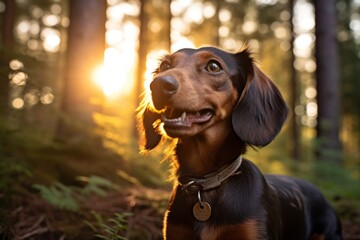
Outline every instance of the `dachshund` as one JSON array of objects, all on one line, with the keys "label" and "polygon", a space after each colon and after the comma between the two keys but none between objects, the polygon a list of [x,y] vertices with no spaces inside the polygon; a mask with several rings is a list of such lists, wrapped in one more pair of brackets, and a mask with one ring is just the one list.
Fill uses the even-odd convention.
[{"label": "dachshund", "polygon": [[148,93],[138,110],[138,129],[142,136],[140,144],[144,151],[148,151],[156,147],[164,138],[173,140],[173,163],[175,167],[175,183],[164,219],[163,235],[166,240],[263,240],[267,239],[298,240],[341,240],[341,225],[333,209],[316,187],[303,180],[287,176],[265,175],[250,161],[242,157],[248,147],[256,148],[265,146],[272,141],[279,132],[287,117],[288,108],[281,94],[275,85],[256,65],[249,49],[245,48],[236,53],[229,53],[213,47],[205,47],[197,49],[183,49],[164,57],[155,72]]}]

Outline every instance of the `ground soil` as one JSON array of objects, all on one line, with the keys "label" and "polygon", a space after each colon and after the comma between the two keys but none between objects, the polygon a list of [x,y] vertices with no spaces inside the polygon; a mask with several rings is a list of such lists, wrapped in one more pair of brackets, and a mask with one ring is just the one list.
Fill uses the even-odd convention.
[{"label": "ground soil", "polygon": [[[99,239],[94,234],[98,234],[109,237],[106,239],[119,239],[106,234],[103,228],[92,229],[89,224],[95,226],[97,222],[95,216],[101,216],[105,219],[112,218],[115,213],[132,213],[126,219],[128,228],[119,230],[118,234],[128,239],[151,240],[158,240],[162,239],[161,229],[162,227],[162,219],[169,195],[169,191],[154,189],[148,189],[141,187],[135,187],[122,190],[111,191],[104,197],[94,195],[88,198],[79,211],[67,211],[56,209],[34,193],[20,199],[15,199],[11,208],[7,210],[8,216],[7,226],[0,226],[0,239],[5,240],[18,240],[22,239],[33,240],[82,240]],[[342,220],[344,240],[360,240],[360,222],[358,216],[356,220],[346,219]],[[104,223],[112,224],[104,219]]]}]

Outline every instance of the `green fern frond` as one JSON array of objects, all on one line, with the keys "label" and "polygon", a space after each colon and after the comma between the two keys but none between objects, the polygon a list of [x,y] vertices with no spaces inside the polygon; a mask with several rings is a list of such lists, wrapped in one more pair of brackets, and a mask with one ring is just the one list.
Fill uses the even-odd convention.
[{"label": "green fern frond", "polygon": [[47,186],[38,184],[33,185],[33,187],[39,191],[40,196],[50,204],[57,208],[65,210],[73,211],[77,211],[79,208],[79,206],[75,198],[73,191],[74,190],[67,186],[61,183],[57,182],[55,184],[51,186]]}]

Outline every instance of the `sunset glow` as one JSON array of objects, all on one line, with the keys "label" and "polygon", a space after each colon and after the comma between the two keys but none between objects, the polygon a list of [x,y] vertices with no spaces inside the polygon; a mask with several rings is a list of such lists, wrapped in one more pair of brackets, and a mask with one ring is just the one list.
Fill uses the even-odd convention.
[{"label": "sunset glow", "polygon": [[93,77],[95,81],[103,90],[104,94],[108,97],[114,97],[123,94],[128,94],[132,91],[134,83],[134,67],[136,62],[135,57],[136,52],[128,50],[124,52],[114,48],[106,48],[104,55],[104,64],[96,68],[93,73]]},{"label": "sunset glow", "polygon": [[113,98],[122,95],[130,95],[133,89],[136,77],[135,71],[137,64],[137,49],[139,30],[138,26],[133,22],[128,20],[124,20],[125,15],[138,16],[140,10],[138,4],[134,4],[114,1],[108,1],[109,6],[107,10],[106,35],[106,41],[107,47],[104,53],[104,60],[102,65],[93,70],[93,80],[102,88],[104,95],[108,98]]},{"label": "sunset glow", "polygon": [[[103,90],[106,97],[114,97],[126,94],[131,94],[136,81],[136,69],[138,62],[137,56],[139,33],[139,26],[135,23],[126,19],[125,16],[138,16],[140,12],[140,5],[132,3],[127,3],[108,0],[109,6],[107,11],[106,34],[106,38],[107,48],[104,54],[104,64],[93,71],[93,77],[97,83]],[[182,48],[196,48],[194,41],[188,34],[191,30],[190,25],[194,23],[199,24],[208,18],[213,17],[216,12],[216,6],[210,3],[195,2],[191,0],[182,1],[178,0],[171,1],[171,11],[173,15],[171,22],[171,53]],[[317,68],[308,58],[311,54],[311,48],[314,43],[314,37],[310,30],[314,28],[314,19],[312,5],[307,3],[303,0],[299,0],[295,7],[298,13],[295,17],[297,35],[295,41],[295,45],[294,54],[302,59],[298,60],[296,64],[297,68],[312,72]],[[222,40],[222,47],[229,50],[237,49],[244,44],[241,40],[230,38],[231,29],[225,24],[232,19],[232,14],[230,10],[224,8],[219,11],[219,20],[222,23],[218,30],[219,35]],[[143,76],[145,89],[152,78],[152,73],[159,63],[158,59],[167,52],[160,49],[154,49],[146,55],[146,71]],[[242,30],[248,34],[252,33],[259,27],[257,22],[249,15],[242,26]],[[277,38],[282,39],[288,38],[286,30],[282,25],[276,23],[271,26]],[[153,32],[158,32],[161,27],[158,21],[155,19],[148,24]],[[49,42],[50,48],[56,49],[58,42],[55,38],[56,34],[52,34],[52,37],[49,36]],[[256,0],[259,5],[274,5],[278,0]],[[260,44],[254,39],[248,42],[255,49],[260,49]],[[307,12],[308,17],[305,22],[299,13]],[[48,20],[56,21],[56,19],[49,18]],[[288,18],[284,10],[283,15]]]}]

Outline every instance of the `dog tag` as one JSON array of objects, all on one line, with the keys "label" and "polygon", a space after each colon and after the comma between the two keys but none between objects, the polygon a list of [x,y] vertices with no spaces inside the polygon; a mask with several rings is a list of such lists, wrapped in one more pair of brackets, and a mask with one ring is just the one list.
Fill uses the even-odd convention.
[{"label": "dog tag", "polygon": [[210,218],[211,214],[211,206],[206,202],[198,202],[194,205],[193,210],[193,214],[194,216],[197,220],[202,222],[207,220]]}]

